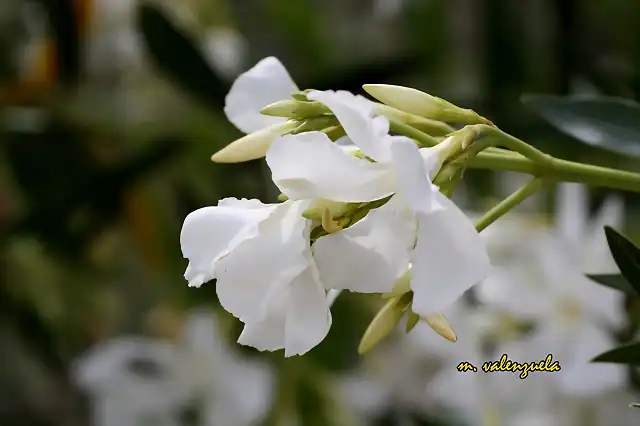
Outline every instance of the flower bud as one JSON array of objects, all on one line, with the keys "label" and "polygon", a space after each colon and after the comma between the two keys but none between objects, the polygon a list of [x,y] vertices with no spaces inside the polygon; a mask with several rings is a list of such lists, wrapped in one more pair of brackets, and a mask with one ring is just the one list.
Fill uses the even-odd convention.
[{"label": "flower bud", "polygon": [[443,122],[415,115],[384,104],[376,104],[376,114],[384,116],[391,120],[395,120],[415,128],[432,136],[445,136],[455,131],[455,129]]},{"label": "flower bud", "polygon": [[325,114],[329,114],[332,112],[323,104],[315,101],[307,102],[295,100],[285,100],[276,102],[265,107],[259,112],[263,115],[281,117],[301,119],[319,116]]},{"label": "flower bud", "polygon": [[441,164],[450,159],[456,156],[474,142],[479,133],[474,126],[467,126],[462,129],[457,131],[450,135],[441,142],[432,148],[438,153]]},{"label": "flower bud", "polygon": [[369,351],[381,341],[389,334],[390,334],[400,321],[404,313],[399,303],[400,298],[393,298],[387,302],[374,318],[365,332],[358,348],[358,353],[363,354]]},{"label": "flower bud", "polygon": [[277,138],[290,132],[299,126],[299,122],[290,120],[286,122],[267,127],[256,132],[251,133],[231,143],[213,155],[211,161],[219,163],[236,163],[248,161],[264,157],[269,147]]},{"label": "flower bud", "polygon": [[456,342],[457,338],[456,334],[451,324],[448,320],[443,314],[439,313],[424,315],[423,319],[437,334],[452,342]]},{"label": "flower bud", "polygon": [[439,121],[463,124],[492,124],[490,121],[482,117],[470,109],[463,109],[445,100],[425,93],[415,89],[401,86],[379,84],[363,85],[364,90],[379,101],[385,104],[405,112],[427,118]]}]

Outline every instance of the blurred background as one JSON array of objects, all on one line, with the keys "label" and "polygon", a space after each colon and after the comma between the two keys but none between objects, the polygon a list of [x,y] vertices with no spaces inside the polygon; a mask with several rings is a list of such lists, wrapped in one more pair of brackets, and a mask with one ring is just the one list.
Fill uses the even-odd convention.
[{"label": "blurred background", "polygon": [[[640,161],[583,144],[560,133],[529,111],[521,101],[522,94],[605,95],[640,100],[640,2],[633,0],[323,0],[149,0],[141,10],[135,0],[1,0],[0,5],[0,343],[0,424],[10,426],[99,425],[104,426],[381,425],[625,425],[637,422],[640,415],[626,406],[636,398],[637,377],[622,367],[597,373],[587,363],[594,355],[634,336],[633,298],[589,293],[608,290],[588,281],[572,293],[566,283],[582,280],[582,253],[558,265],[547,254],[557,249],[560,256],[592,247],[590,267],[608,255],[599,224],[610,223],[639,238],[638,196],[575,186],[548,189],[519,207],[513,218],[486,230],[492,258],[520,266],[507,278],[494,280],[464,299],[450,315],[459,337],[455,345],[441,339],[423,324],[407,336],[402,328],[364,358],[357,355],[358,342],[382,301],[372,296],[342,294],[333,307],[333,328],[323,343],[304,356],[285,359],[282,353],[261,353],[235,344],[242,325],[218,306],[214,282],[188,289],[178,238],[186,214],[225,197],[256,198],[272,203],[278,195],[263,160],[231,165],[212,164],[209,156],[241,135],[223,116],[224,97],[235,77],[266,56],[278,56],[300,88],[343,89],[361,93],[362,83],[389,83],[415,87],[481,113],[510,133],[561,158],[639,171]],[[524,176],[469,170],[454,197],[472,215],[481,214],[526,181]],[[505,351],[520,361],[539,360],[551,352],[564,368],[562,373],[545,373],[523,380],[507,373],[475,374],[456,372],[458,362],[497,358]],[[546,284],[541,300],[559,293],[557,319],[524,287]],[[580,317],[597,310],[593,329],[563,323],[564,314]],[[504,295],[531,302],[528,312],[507,309]],[[544,331],[568,329],[565,338]]]}]

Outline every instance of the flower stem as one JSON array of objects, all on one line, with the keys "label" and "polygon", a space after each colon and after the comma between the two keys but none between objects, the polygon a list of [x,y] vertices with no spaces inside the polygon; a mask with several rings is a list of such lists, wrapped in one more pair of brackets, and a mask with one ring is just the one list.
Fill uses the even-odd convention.
[{"label": "flower stem", "polygon": [[520,203],[543,187],[545,181],[540,178],[534,178],[518,190],[502,201],[483,216],[475,225],[478,232],[480,232],[485,229],[491,224],[511,210]]},{"label": "flower stem", "polygon": [[415,140],[421,148],[424,147],[432,147],[438,144],[439,142],[437,139],[409,125],[400,122],[395,120],[389,120],[390,126],[390,130],[401,135],[408,137]]},{"label": "flower stem", "polygon": [[[549,181],[581,183],[597,187],[603,187],[636,192],[640,192],[640,174],[592,165],[562,160],[551,156],[504,132],[496,127],[482,124],[472,126],[478,129],[478,133],[483,133],[487,136],[474,143],[445,165],[452,165],[448,168],[464,166],[481,169],[512,171],[534,175]],[[412,138],[423,147],[431,147],[436,145],[440,142],[431,136],[405,124],[390,120],[390,129],[399,134]],[[453,176],[453,170],[448,170],[448,173],[443,173],[442,182],[446,181],[445,177]],[[495,145],[501,145],[509,149],[499,148]]]},{"label": "flower stem", "polygon": [[551,181],[581,183],[596,187],[603,187],[634,192],[640,192],[640,174],[625,171],[579,163],[554,158],[546,164],[538,164],[526,158],[486,152],[482,152],[469,162],[468,166],[472,168],[498,170],[512,171],[530,174],[541,177]]}]

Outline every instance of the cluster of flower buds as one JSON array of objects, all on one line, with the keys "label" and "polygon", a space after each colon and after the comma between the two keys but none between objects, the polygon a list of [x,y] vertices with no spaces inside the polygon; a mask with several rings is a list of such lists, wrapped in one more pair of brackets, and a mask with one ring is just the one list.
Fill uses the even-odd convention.
[{"label": "cluster of flower buds", "polygon": [[221,199],[216,206],[198,209],[185,218],[181,234],[182,252],[189,262],[184,278],[194,287],[216,278],[216,291],[222,306],[245,324],[238,342],[262,350],[285,350],[285,357],[308,352],[325,338],[332,324],[330,305],[340,291],[381,294],[388,302],[367,329],[360,346],[361,353],[371,348],[407,316],[407,332],[422,318],[441,336],[455,342],[455,332],[441,312],[491,272],[491,262],[474,223],[433,183],[447,162],[467,151],[478,135],[474,125],[487,126],[492,124],[476,113],[411,88],[385,85],[364,85],[365,91],[381,103],[344,91],[299,90],[284,67],[275,57],[268,57],[237,78],[226,99],[225,113],[231,122],[247,135],[214,154],[213,162],[241,162],[265,157],[275,184],[282,193],[280,203],[267,204],[255,199]]}]

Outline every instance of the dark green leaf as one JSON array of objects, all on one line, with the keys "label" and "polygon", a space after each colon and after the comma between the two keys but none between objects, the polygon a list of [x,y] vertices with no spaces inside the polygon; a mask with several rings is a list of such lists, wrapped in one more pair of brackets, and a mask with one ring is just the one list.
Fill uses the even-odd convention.
[{"label": "dark green leaf", "polygon": [[631,285],[622,274],[603,274],[601,275],[587,275],[588,278],[600,284],[623,292],[627,294],[637,296],[638,294],[636,290]]},{"label": "dark green leaf", "polygon": [[633,342],[628,344],[623,345],[599,355],[592,360],[592,362],[617,363],[621,364],[640,365],[640,342]]},{"label": "dark green leaf", "polygon": [[605,226],[605,232],[609,247],[613,257],[622,274],[625,278],[638,294],[640,294],[640,249],[627,238],[609,226]]},{"label": "dark green leaf", "polygon": [[576,97],[562,97],[542,95],[524,96],[521,101],[559,130],[587,144],[626,155],[640,156],[640,105],[630,100],[611,97],[584,98]]},{"label": "dark green leaf", "polygon": [[217,110],[224,106],[224,99],[229,89],[229,85],[219,77],[209,65],[194,41],[178,29],[159,7],[143,3],[138,6],[137,13],[137,25],[140,30],[147,51],[154,65],[184,91]]},{"label": "dark green leaf", "polygon": [[635,408],[640,408],[640,404],[636,403],[632,403],[631,405],[630,403],[630,407]]}]

